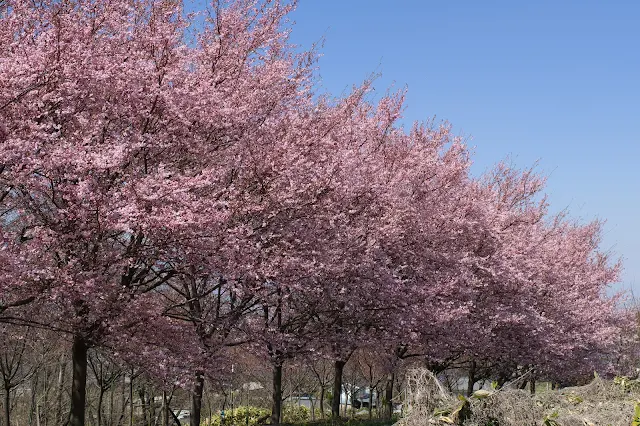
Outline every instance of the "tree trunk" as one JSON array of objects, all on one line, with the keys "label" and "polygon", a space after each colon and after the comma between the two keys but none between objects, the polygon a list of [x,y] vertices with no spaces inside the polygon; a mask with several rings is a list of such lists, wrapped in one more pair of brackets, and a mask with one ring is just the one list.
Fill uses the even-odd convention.
[{"label": "tree trunk", "polygon": [[315,413],[316,403],[315,394],[312,394],[310,398],[311,417],[311,421],[314,422],[315,422]]},{"label": "tree trunk", "polygon": [[[30,395],[31,397],[29,413],[29,420],[28,424],[32,426],[35,420],[37,401],[36,395],[38,387],[38,378],[39,374],[36,372],[32,378],[30,386],[31,386]],[[46,366],[45,369],[45,384],[47,379],[46,376]],[[45,397],[46,395],[46,388],[45,390]]]},{"label": "tree trunk", "polygon": [[149,408],[150,413],[149,414],[149,421],[148,426],[155,426],[157,422],[155,406],[155,392],[149,392],[147,401],[147,405]]},{"label": "tree trunk", "polygon": [[[43,394],[42,402],[39,402],[36,397],[36,407],[35,405],[36,413],[36,425],[40,426],[42,421],[41,419],[40,406],[45,407],[44,421],[44,425],[47,426],[48,424],[48,417],[47,413],[49,405],[49,394],[50,390],[49,383],[49,379],[50,375],[47,368],[44,368]],[[36,383],[39,379],[36,376]],[[54,373],[53,368],[50,372]]]},{"label": "tree trunk", "polygon": [[124,425],[125,421],[126,412],[127,404],[127,375],[123,373],[122,378],[120,398],[120,402],[119,406],[120,408],[116,425],[120,426]]},{"label": "tree trunk", "polygon": [[141,422],[144,426],[147,422],[147,414],[146,397],[145,399],[146,394],[146,390],[144,386],[144,385],[138,388],[138,395],[140,402],[142,416]]},{"label": "tree trunk", "polygon": [[390,373],[387,380],[385,387],[385,399],[386,405],[385,416],[385,420],[391,420],[393,413],[393,389],[395,378],[395,373]]},{"label": "tree trunk", "polygon": [[106,391],[104,388],[102,384],[100,384],[99,395],[97,405],[97,414],[96,412],[97,418],[97,426],[102,426],[102,412],[103,406],[104,394]]},{"label": "tree trunk", "polygon": [[343,384],[343,387],[345,395],[345,403],[343,407],[342,417],[346,419],[348,416],[347,412],[349,403],[349,396],[350,396],[347,391],[345,386]]},{"label": "tree trunk", "polygon": [[321,388],[319,404],[320,410],[320,415],[322,420],[326,419],[325,418],[324,405],[325,393],[325,389],[323,385]]},{"label": "tree trunk", "polygon": [[[49,386],[49,369],[45,367],[44,372],[44,383],[42,383],[42,404],[36,400],[36,425],[39,426],[42,421],[40,416],[41,414],[40,406],[44,407],[45,414],[43,418],[45,426],[47,426],[48,422],[48,417],[47,411],[49,411],[49,393],[51,390]],[[51,374],[55,374],[55,372],[52,368]]]},{"label": "tree trunk", "polygon": [[368,412],[368,420],[372,420],[372,415],[373,395],[373,385],[370,381],[369,386],[369,393]]},{"label": "tree trunk", "polygon": [[179,420],[177,416],[173,411],[169,411],[169,414],[173,420],[175,425],[177,426],[181,426],[180,420]]},{"label": "tree trunk", "polygon": [[7,385],[9,384],[5,384],[4,395],[4,426],[10,426],[10,386]]},{"label": "tree trunk", "polygon": [[113,426],[114,404],[114,394],[116,389],[116,385],[112,385],[110,389],[109,400],[109,419],[108,426]]},{"label": "tree trunk", "polygon": [[273,367],[273,387],[272,404],[271,425],[279,425],[281,420],[282,402],[282,364],[276,363]]},{"label": "tree trunk", "polygon": [[168,426],[169,422],[169,409],[167,401],[167,395],[165,390],[163,390],[162,399],[162,426]]},{"label": "tree trunk", "polygon": [[192,396],[190,418],[190,426],[200,426],[201,419],[202,405],[202,400],[204,385],[204,376],[202,372],[197,372]]},{"label": "tree trunk", "polygon": [[531,377],[529,384],[530,392],[532,395],[535,394],[536,388],[536,382],[535,377]]},{"label": "tree trunk", "polygon": [[468,374],[468,379],[467,390],[466,394],[468,398],[469,397],[473,394],[473,389],[476,382],[477,381],[476,376],[476,362],[472,361]]},{"label": "tree trunk", "polygon": [[63,424],[62,401],[64,390],[64,379],[66,374],[66,370],[67,360],[62,356],[60,363],[60,367],[58,377],[58,383],[56,399],[56,407],[55,424]]},{"label": "tree trunk", "polygon": [[72,367],[73,371],[71,397],[70,417],[69,422],[70,426],[85,426],[85,420],[86,387],[87,369],[87,356],[88,346],[85,340],[80,336],[76,335],[73,340],[72,351]]},{"label": "tree trunk", "polygon": [[342,388],[342,380],[344,367],[346,362],[341,360],[337,360],[334,364],[334,382],[333,389],[332,412],[332,417],[334,420],[340,418],[340,404]]},{"label": "tree trunk", "polygon": [[133,388],[134,372],[132,368],[130,379],[129,382],[129,401],[130,409],[129,426],[133,426],[134,424],[134,398],[133,400],[134,393]]}]

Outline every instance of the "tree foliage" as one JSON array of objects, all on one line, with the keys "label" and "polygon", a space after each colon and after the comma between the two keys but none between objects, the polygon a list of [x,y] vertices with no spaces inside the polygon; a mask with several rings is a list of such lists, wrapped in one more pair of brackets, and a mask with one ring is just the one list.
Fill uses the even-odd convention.
[{"label": "tree foliage", "polygon": [[[288,40],[287,15],[294,5],[259,0],[214,1],[201,17],[185,14],[180,1],[160,0],[7,0],[0,16],[0,213],[0,316],[14,326],[37,326],[69,337],[74,343],[74,392],[86,382],[87,349],[101,349],[165,385],[195,386],[193,411],[200,412],[204,380],[224,377],[230,361],[224,348],[240,346],[281,368],[285,361],[303,357],[330,359],[344,364],[355,351],[376,349],[388,354],[389,373],[405,358],[420,357],[436,369],[473,364],[482,374],[501,379],[524,367],[552,380],[571,380],[595,369],[606,370],[616,352],[619,333],[629,320],[606,291],[618,278],[620,265],[599,249],[601,223],[577,223],[564,214],[551,215],[543,194],[545,180],[530,170],[518,171],[503,162],[479,179],[470,174],[470,152],[447,123],[421,122],[407,129],[399,124],[405,93],[392,93],[372,102],[369,80],[338,99],[316,93],[315,51],[298,53]],[[72,425],[82,421],[84,393],[73,393]]]}]

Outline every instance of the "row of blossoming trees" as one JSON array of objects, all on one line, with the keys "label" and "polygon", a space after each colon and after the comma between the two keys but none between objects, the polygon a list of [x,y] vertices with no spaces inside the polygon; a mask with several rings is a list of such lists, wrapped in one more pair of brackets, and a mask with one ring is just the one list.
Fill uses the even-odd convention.
[{"label": "row of blossoming trees", "polygon": [[[192,425],[199,425],[204,382],[229,368],[225,348],[239,346],[269,361],[273,371],[273,423],[280,422],[283,363],[306,355],[333,361],[336,390],[341,388],[342,371],[353,352],[367,347],[394,367],[403,358],[418,357],[438,372],[455,362],[467,364],[472,380],[490,376],[503,381],[525,367],[547,380],[571,380],[595,369],[606,369],[618,355],[618,341],[625,318],[605,291],[617,278],[620,266],[599,250],[600,223],[579,224],[561,215],[550,215],[542,192],[544,180],[531,171],[519,172],[503,164],[478,179],[469,174],[469,151],[444,123],[417,123],[407,130],[398,124],[404,94],[392,94],[372,103],[367,82],[338,99],[316,93],[315,52],[300,53],[288,42],[285,19],[292,6],[269,1],[214,1],[198,21],[175,0],[4,0],[0,17],[0,316],[17,336],[28,326],[49,330],[72,341],[71,426],[84,424],[88,350],[99,347],[163,383],[183,383],[192,390]],[[340,414],[334,397],[333,415]]]}]

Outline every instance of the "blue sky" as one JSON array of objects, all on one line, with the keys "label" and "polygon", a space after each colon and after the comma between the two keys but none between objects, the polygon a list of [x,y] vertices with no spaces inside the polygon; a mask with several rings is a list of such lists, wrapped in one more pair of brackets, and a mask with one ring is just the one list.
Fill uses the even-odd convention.
[{"label": "blue sky", "polygon": [[474,151],[474,173],[480,173],[507,156],[517,167],[526,168],[538,161],[538,169],[549,177],[547,192],[554,211],[568,209],[572,217],[585,221],[597,218],[606,220],[603,248],[623,258],[625,268],[620,286],[631,289],[640,297],[640,195],[638,191],[640,178],[640,2],[626,1],[491,1],[487,2],[457,1],[301,0],[293,16],[292,41],[304,47],[324,38],[319,72],[323,89],[335,94],[342,93],[374,72],[383,74],[376,80],[375,89],[383,94],[388,87],[408,88],[405,116],[407,122],[431,117],[451,121],[456,133],[467,136]]},{"label": "blue sky", "polygon": [[585,221],[597,218],[606,220],[603,248],[623,258],[625,267],[620,287],[630,289],[640,297],[640,197],[638,190],[640,177],[640,1],[600,1],[582,0],[546,1],[394,0],[301,0],[291,18],[295,21],[291,40],[305,49],[324,38],[319,65],[322,89],[339,96],[374,73],[382,73],[375,83],[376,91],[382,94],[390,87],[408,89],[405,116],[406,122],[434,117],[451,122],[456,133],[466,136],[474,152],[473,172],[478,174],[507,157],[517,167],[526,168],[538,162],[538,170],[548,176],[548,193],[553,212],[568,208],[572,217]]}]

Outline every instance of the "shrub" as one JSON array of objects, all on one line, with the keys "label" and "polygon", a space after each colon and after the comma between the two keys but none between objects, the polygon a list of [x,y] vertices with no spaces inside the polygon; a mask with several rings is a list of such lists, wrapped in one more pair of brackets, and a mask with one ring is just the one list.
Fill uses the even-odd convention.
[{"label": "shrub", "polygon": [[[224,426],[247,426],[247,417],[249,426],[256,426],[261,423],[264,423],[264,419],[269,416],[271,411],[269,409],[251,406],[240,406],[233,409],[233,415],[231,411],[225,411]],[[220,414],[216,414],[210,418],[208,423],[207,420],[203,420],[202,424],[208,424],[212,426],[222,426]]]},{"label": "shrub", "polygon": [[306,422],[310,420],[310,411],[307,407],[298,405],[284,405],[282,412],[283,423],[302,423]]}]

